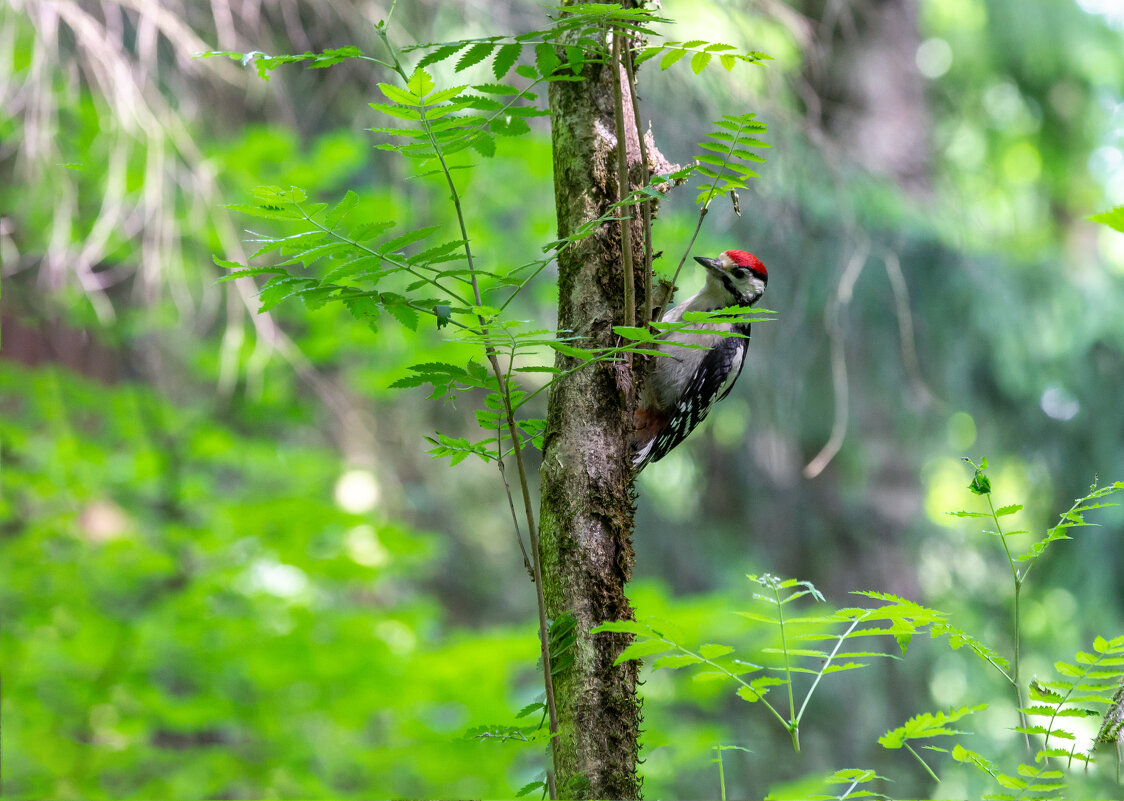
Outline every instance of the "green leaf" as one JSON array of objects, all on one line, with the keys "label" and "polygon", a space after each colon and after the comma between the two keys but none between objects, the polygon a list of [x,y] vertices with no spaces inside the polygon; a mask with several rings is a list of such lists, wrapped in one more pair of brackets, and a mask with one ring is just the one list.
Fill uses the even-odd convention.
[{"label": "green leaf", "polygon": [[663,57],[660,62],[660,70],[666,70],[687,55],[687,51],[683,49],[673,48],[669,48]]},{"label": "green leaf", "polygon": [[318,282],[312,279],[287,275],[273,279],[265,284],[258,295],[261,302],[258,312],[263,313],[271,310],[284,300],[301,292],[301,290],[317,286]]},{"label": "green leaf", "polygon": [[495,48],[495,44],[488,42],[480,42],[467,49],[458,61],[455,67],[455,72],[460,72],[479,63],[489,56]]},{"label": "green leaf", "polygon": [[423,69],[417,68],[407,83],[407,88],[416,98],[423,99],[435,88],[435,83],[430,75]]},{"label": "green leaf", "polygon": [[656,660],[653,664],[653,669],[659,669],[663,668],[670,669],[676,669],[695,664],[699,664],[702,660],[697,656],[690,654],[677,654],[662,657]]},{"label": "green leaf", "polygon": [[516,798],[522,797],[528,795],[536,790],[540,790],[546,787],[545,783],[541,780],[527,783],[514,794]]},{"label": "green leaf", "polygon": [[553,46],[547,43],[541,43],[535,46],[536,66],[540,75],[544,77],[549,77],[555,72],[562,63]]},{"label": "green leaf", "polygon": [[325,225],[330,228],[336,227],[357,204],[359,199],[358,194],[349,189],[341,200],[325,217]]},{"label": "green leaf", "polygon": [[379,304],[374,298],[364,295],[353,295],[345,297],[343,301],[347,309],[356,319],[367,323],[373,330],[377,330],[377,320],[379,313]]},{"label": "green leaf", "polygon": [[522,707],[515,715],[516,719],[520,719],[533,713],[545,710],[546,708],[545,704],[541,702],[533,702]]},{"label": "green leaf", "polygon": [[1124,205],[1119,205],[1108,211],[1096,214],[1086,218],[1091,221],[1103,224],[1110,227],[1119,232],[1124,233]]},{"label": "green leaf", "polygon": [[493,74],[497,80],[501,80],[507,74],[518,59],[522,51],[522,45],[515,43],[504,45],[497,50],[492,66]]},{"label": "green leaf", "polygon": [[980,495],[987,495],[991,493],[991,484],[989,479],[980,469],[976,469],[971,483],[968,488],[973,494]]},{"label": "green leaf", "polygon": [[734,651],[733,647],[728,645],[711,643],[700,646],[699,653],[703,658],[712,660],[730,653]]},{"label": "green leaf", "polygon": [[384,83],[379,83],[378,87],[387,98],[391,102],[409,106],[416,106],[421,104],[421,98],[392,84]]},{"label": "green leaf", "polygon": [[974,706],[967,706],[945,712],[938,712],[934,714],[923,713],[910,718],[903,726],[887,731],[878,741],[885,749],[900,749],[908,740],[961,734],[965,733],[948,727],[947,724],[986,708],[986,703]]},{"label": "green leaf", "polygon": [[435,63],[438,63],[447,59],[465,47],[465,43],[459,42],[442,46],[431,52],[425,56],[419,61],[418,66],[423,68]]},{"label": "green leaf", "polygon": [[995,515],[998,517],[1012,515],[1023,509],[1022,504],[1012,504],[1001,507],[995,511]]},{"label": "green leaf", "polygon": [[626,661],[638,659],[655,654],[664,652],[673,647],[670,644],[661,640],[655,639],[651,639],[632,643],[625,648],[616,658],[613,664],[618,665]]},{"label": "green leaf", "polygon": [[690,65],[692,70],[695,74],[701,73],[711,61],[712,55],[706,52],[698,52],[692,57]]},{"label": "green leaf", "polygon": [[596,356],[595,352],[585,349],[573,346],[560,342],[549,342],[549,346],[563,355],[579,359],[583,361],[588,361]]},{"label": "green leaf", "polygon": [[653,341],[657,338],[658,334],[654,333],[643,327],[627,326],[613,326],[612,331],[623,338],[634,341]]},{"label": "green leaf", "polygon": [[419,318],[417,311],[404,303],[387,303],[384,308],[403,325],[412,331],[416,331],[417,329]]},{"label": "green leaf", "polygon": [[387,241],[379,246],[379,250],[390,253],[402,250],[409,245],[422,240],[430,236],[442,227],[438,225],[420,228],[413,230]]}]

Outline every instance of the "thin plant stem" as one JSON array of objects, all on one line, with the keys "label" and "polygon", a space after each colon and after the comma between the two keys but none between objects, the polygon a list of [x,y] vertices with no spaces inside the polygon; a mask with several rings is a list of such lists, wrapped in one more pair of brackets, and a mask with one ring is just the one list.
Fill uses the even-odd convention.
[{"label": "thin plant stem", "polygon": [[[612,32],[613,40],[612,62],[615,110],[614,116],[617,140],[617,157],[618,199],[623,202],[628,195],[630,184],[628,171],[626,139],[621,81],[622,66],[621,47],[622,32],[615,28]],[[636,323],[635,290],[635,281],[632,246],[631,225],[634,213],[623,214],[620,221],[622,257],[624,273],[624,309],[625,325],[633,327]]]},{"label": "thin plant stem", "polygon": [[940,783],[940,779],[930,767],[910,745],[906,741],[903,745],[917,760],[924,768],[929,775],[938,783]]},{"label": "thin plant stem", "polygon": [[[998,535],[1002,544],[1012,573],[1014,585],[1014,630],[1013,634],[1014,646],[1011,681],[1016,695],[1016,701],[1021,727],[1026,728],[1028,723],[1023,707],[1021,688],[1019,678],[1020,656],[1021,607],[1020,598],[1023,579],[1019,574],[993,503],[990,491],[985,496]],[[1028,750],[1030,747],[1029,734],[1024,732],[1024,737]]]},{"label": "thin plant stem", "polygon": [[774,583],[773,588],[778,610],[778,622],[780,631],[788,698],[790,713],[790,718],[785,724],[790,733],[795,751],[799,753],[800,749],[799,742],[799,722],[796,716],[796,712],[792,686],[792,675],[787,647],[787,639],[785,635],[785,623],[783,609],[783,604],[780,598],[779,587]]},{"label": "thin plant stem", "polygon": [[[713,193],[741,137],[742,133],[740,126],[721,165],[712,181],[707,201],[701,208],[695,230],[672,278],[671,287],[673,292],[683,266],[696,240],[708,211],[709,206],[713,198]],[[668,310],[670,300],[661,311],[660,319],[661,321]]]},{"label": "thin plant stem", "polygon": [[[798,727],[807,706],[815,690],[838,651],[846,639],[851,633],[866,616],[866,614],[853,620],[849,628],[839,637],[835,646],[832,651],[824,661],[812,684],[809,688],[803,701],[800,709],[795,717],[794,722]],[[782,638],[783,636],[783,616],[782,619]]]},{"label": "thin plant stem", "polygon": [[720,797],[721,801],[726,801],[726,785],[725,785],[721,746],[716,746],[715,748],[717,756],[717,760],[719,773],[720,789]]},{"label": "thin plant stem", "polygon": [[[559,763],[558,721],[549,648],[549,630],[547,622],[543,586],[540,543],[534,517],[528,480],[511,402],[510,388],[493,347],[486,346],[486,355],[499,388],[521,488],[529,532],[539,625],[540,650],[550,727],[550,737],[553,767]],[[483,305],[460,195],[442,150],[425,115],[423,104],[421,114],[421,122],[440,165],[452,198],[464,246],[467,265],[470,272],[473,295],[477,306]],[[405,83],[409,80],[384,28],[378,28],[377,32],[391,56],[395,70]],[[547,771],[548,789],[551,800],[557,798],[554,769]],[[483,315],[477,315],[483,335],[490,338],[489,329]]]},{"label": "thin plant stem", "polygon": [[509,504],[516,539],[523,557],[524,565],[531,579],[534,580],[534,570],[525,548],[520,529],[509,482],[508,483],[504,461],[504,455],[502,451],[502,423],[497,419],[497,462],[500,474],[504,484],[506,494]]},{"label": "thin plant stem", "polygon": [[[651,218],[651,200],[643,200],[641,204],[645,240],[644,265],[644,298],[640,310],[640,326],[647,326],[652,316],[653,287],[652,283],[653,269],[652,229]],[[625,67],[639,145],[643,170],[643,179],[646,184],[651,180],[650,168],[646,144],[643,133],[636,87],[636,79],[631,46],[626,46],[623,51]]]},{"label": "thin plant stem", "polygon": [[[678,278],[688,256],[692,249],[703,224],[704,219],[708,213],[708,205],[704,205],[700,210],[699,215],[695,229],[681,259],[671,280],[671,291],[674,292]],[[661,310],[659,318],[657,322],[661,321],[668,311],[671,304],[670,297]]]}]

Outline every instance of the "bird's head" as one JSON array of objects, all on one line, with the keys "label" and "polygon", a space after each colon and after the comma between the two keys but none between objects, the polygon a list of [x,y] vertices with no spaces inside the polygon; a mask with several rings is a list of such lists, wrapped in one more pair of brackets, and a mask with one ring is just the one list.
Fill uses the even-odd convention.
[{"label": "bird's head", "polygon": [[696,261],[707,269],[707,283],[716,290],[724,292],[731,300],[730,305],[750,306],[757,302],[764,293],[768,279],[766,267],[757,257],[750,253],[738,250],[729,250],[724,252],[717,258],[694,257]]}]

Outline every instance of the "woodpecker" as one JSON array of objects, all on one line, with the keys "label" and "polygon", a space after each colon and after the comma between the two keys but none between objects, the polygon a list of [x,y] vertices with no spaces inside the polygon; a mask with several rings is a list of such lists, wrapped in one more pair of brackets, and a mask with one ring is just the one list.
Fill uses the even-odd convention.
[{"label": "woodpecker", "polygon": [[[701,323],[690,327],[692,331],[709,330],[738,333],[744,336],[725,337],[718,334],[673,332],[663,337],[656,348],[662,355],[653,358],[641,389],[633,439],[633,466],[637,473],[650,461],[658,461],[684,440],[707,415],[713,405],[728,395],[743,368],[750,330],[750,324]],[[727,250],[717,258],[694,257],[706,269],[706,283],[698,293],[671,309],[662,319],[667,322],[679,322],[687,311],[710,311],[737,306],[752,307],[763,296],[767,282],[767,270],[758,258],[745,251]],[[704,347],[683,347],[674,343],[698,346]]]}]

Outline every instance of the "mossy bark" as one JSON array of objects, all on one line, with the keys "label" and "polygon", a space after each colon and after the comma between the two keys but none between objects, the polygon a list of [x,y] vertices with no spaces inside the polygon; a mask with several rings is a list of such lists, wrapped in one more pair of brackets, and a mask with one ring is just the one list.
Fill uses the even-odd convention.
[{"label": "mossy bark", "polygon": [[[547,613],[554,621],[571,614],[576,622],[576,640],[562,653],[551,654],[556,666],[555,689],[559,718],[558,792],[561,798],[639,798],[640,782],[636,772],[642,706],[636,694],[637,663],[612,664],[631,638],[620,634],[590,634],[588,630],[604,621],[634,618],[625,590],[635,561],[631,539],[634,511],[629,445],[635,397],[629,363],[591,365],[557,382],[550,397],[541,479],[541,547]],[[587,65],[585,81],[550,84],[555,190],[559,237],[567,237],[583,224],[604,214],[617,197],[613,83],[621,74],[610,65]],[[605,223],[596,234],[559,253],[559,328],[581,338],[580,344],[589,347],[618,345],[612,326],[635,323],[625,320],[620,222]],[[630,102],[626,97],[626,144],[634,186],[641,174],[637,133]],[[631,226],[634,253],[643,253],[643,228],[638,221]],[[573,359],[559,355],[556,366],[565,370],[578,365]],[[642,297],[643,277],[638,270],[635,280]]]}]

